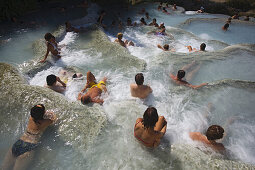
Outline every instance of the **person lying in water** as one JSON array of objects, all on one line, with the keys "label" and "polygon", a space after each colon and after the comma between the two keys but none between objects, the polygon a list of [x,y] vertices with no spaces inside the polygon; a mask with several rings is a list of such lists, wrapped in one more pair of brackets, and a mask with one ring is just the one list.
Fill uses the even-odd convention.
[{"label": "person lying in water", "polygon": [[159,117],[157,112],[156,108],[152,107],[150,107],[144,112],[143,117],[144,118],[138,118],[136,121],[134,129],[134,135],[137,140],[139,140],[140,143],[147,147],[153,148],[157,147],[160,143],[161,138],[163,137],[166,132],[167,127],[167,123],[166,119],[162,116]]},{"label": "person lying in water", "polygon": [[148,25],[151,26],[159,27],[159,25],[157,23],[156,18],[152,19],[154,20]]},{"label": "person lying in water", "polygon": [[200,46],[200,50],[195,49],[197,48],[192,48],[192,46],[186,46],[189,51],[190,52],[194,51],[195,52],[205,52],[206,44],[204,43],[203,42]]},{"label": "person lying in water", "polygon": [[70,72],[66,70],[62,69],[61,69],[59,73],[59,76],[60,80],[66,84],[67,84],[67,82],[71,79],[78,79],[83,77],[83,74],[81,73]]},{"label": "person lying in water", "polygon": [[162,47],[162,46],[158,44],[157,47],[163,50],[164,51],[168,51],[175,52],[175,49],[171,49],[170,51],[169,46],[170,45],[166,44]]},{"label": "person lying in water", "polygon": [[[200,68],[200,64],[198,64],[198,66],[196,61],[193,61],[193,62],[189,64],[184,66],[183,68],[182,66],[182,69],[178,71],[177,76],[174,76],[174,75],[170,73],[170,78],[178,84],[181,85],[187,86],[192,88],[195,89],[199,88],[208,84],[209,83],[203,83],[199,85],[193,85],[187,82],[190,81],[191,81],[196,73]],[[188,72],[187,76],[186,76],[187,81],[182,79],[185,77],[185,71]]]},{"label": "person lying in water", "polygon": [[[98,83],[97,83],[94,75],[89,71],[87,73],[87,82],[83,90],[79,93],[78,98],[83,104],[86,104],[91,103],[89,102],[103,104],[104,100],[102,99],[100,99],[102,92],[107,92],[106,86],[106,82],[107,78],[105,77]],[[84,95],[83,93],[89,88],[89,89]]]},{"label": "person lying in water", "polygon": [[56,58],[56,60],[61,58],[60,53],[58,48],[57,43],[54,36],[50,33],[46,33],[44,37],[46,41],[47,49],[46,53],[43,60],[40,61],[41,63],[45,62],[49,53],[50,51],[51,53],[54,57],[55,60]]},{"label": "person lying in water", "polygon": [[148,95],[152,93],[152,91],[151,87],[147,85],[143,85],[144,81],[144,77],[142,73],[138,73],[137,75],[136,73],[135,80],[136,84],[130,84],[130,88],[131,94],[133,97],[137,97],[141,99],[143,99],[147,98]]},{"label": "person lying in water", "polygon": [[219,153],[223,153],[225,152],[225,148],[223,144],[221,143],[216,142],[216,140],[221,139],[223,138],[224,134],[224,130],[221,126],[217,125],[211,125],[207,130],[205,135],[204,135],[199,132],[190,132],[189,135],[191,139],[195,141],[199,141],[210,147],[216,151],[221,152]]},{"label": "person lying in water", "polygon": [[49,74],[46,78],[46,83],[48,83],[44,86],[50,89],[59,93],[64,93],[66,90],[66,85],[62,80],[61,82],[60,78],[52,74],[50,76]]},{"label": "person lying in water", "polygon": [[125,43],[122,39],[123,37],[123,33],[118,33],[117,36],[117,40],[116,38],[114,42],[116,42],[120,44],[121,46],[125,47],[130,46],[134,46],[134,43],[131,41],[125,40]]},{"label": "person lying in water", "polygon": [[38,104],[31,108],[30,115],[27,127],[24,133],[12,146],[7,153],[2,165],[2,169],[6,170],[9,169],[21,169],[25,170],[28,169],[29,164],[31,163],[35,154],[35,149],[38,147],[40,139],[42,135],[46,128],[54,123],[57,119],[56,115],[52,112],[48,111],[45,111],[45,108],[43,104]]}]

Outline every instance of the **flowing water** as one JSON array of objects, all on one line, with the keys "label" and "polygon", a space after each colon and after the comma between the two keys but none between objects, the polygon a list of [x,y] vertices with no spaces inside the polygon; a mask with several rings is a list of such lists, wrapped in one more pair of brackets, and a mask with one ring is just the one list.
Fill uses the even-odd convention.
[{"label": "flowing water", "polygon": [[[150,22],[155,17],[160,22],[165,22],[167,32],[173,35],[174,39],[146,33],[155,29],[151,27],[128,27],[120,31],[116,26],[105,31],[89,23],[96,17],[98,8],[93,4],[87,16],[72,22],[83,26],[88,26],[91,30],[83,33],[64,33],[62,26],[54,33],[60,42],[64,46],[61,50],[62,59],[55,62],[51,60],[44,64],[37,64],[46,51],[44,41],[35,38],[49,29],[45,28],[39,31],[21,30],[19,35],[13,34],[10,43],[0,46],[1,56],[1,62],[12,64],[16,69],[1,63],[1,105],[1,120],[0,164],[8,149],[23,133],[27,123],[30,107],[38,103],[45,103],[46,107],[57,113],[59,120],[57,124],[47,130],[43,136],[41,145],[36,150],[36,156],[30,169],[193,169],[217,168],[221,169],[249,168],[254,170],[255,158],[255,149],[254,145],[255,135],[254,126],[255,76],[254,61],[255,53],[254,23],[233,21],[228,32],[222,32],[221,27],[228,16],[212,14],[195,14],[191,12],[183,13],[184,9],[178,6],[178,11],[171,11],[169,16],[156,10],[157,4],[141,4],[121,13],[109,14],[105,21],[119,18],[125,21],[129,15],[133,21],[137,21],[143,16],[137,13],[143,6],[150,13],[151,19],[145,21]],[[63,68],[75,72],[80,72],[85,75],[88,70],[92,71],[98,80],[106,76],[108,77],[107,87],[109,94],[105,96],[105,103],[101,106],[96,104],[85,106],[76,100],[78,93],[85,85],[86,77],[74,80],[67,80],[68,87],[65,95],[58,94],[48,89],[43,88],[46,76],[50,74],[58,74]],[[159,147],[153,150],[143,147],[133,136],[133,129],[136,118],[141,117],[148,106],[153,106],[157,108],[159,114],[165,116],[168,122],[167,131]],[[230,155],[226,158],[194,142],[189,138],[188,133],[194,131],[205,132],[208,126],[215,124],[224,126],[229,119],[236,119],[233,123],[226,128],[227,134],[223,142]],[[198,70],[190,82],[196,85],[207,81],[209,85],[197,90],[175,85],[169,78],[169,73],[176,73],[178,69],[193,62]],[[134,82],[134,76],[139,72],[143,72],[145,79],[145,84],[149,84],[154,92],[145,100],[136,99],[130,96],[129,84]],[[121,31],[125,34],[123,38],[134,41],[136,47],[123,48],[113,42],[116,34]],[[202,42],[207,43],[206,52],[187,52],[186,44],[198,49]],[[157,48],[157,44],[168,44],[177,52],[164,52]]]}]

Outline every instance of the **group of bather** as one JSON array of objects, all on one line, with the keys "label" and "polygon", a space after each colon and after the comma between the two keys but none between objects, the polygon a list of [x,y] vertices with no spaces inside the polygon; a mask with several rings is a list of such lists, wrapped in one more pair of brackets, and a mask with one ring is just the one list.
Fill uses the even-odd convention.
[{"label": "group of bather", "polygon": [[[30,115],[27,128],[25,132],[17,142],[10,149],[7,154],[3,164],[3,169],[25,169],[31,161],[34,153],[34,149],[38,146],[40,138],[44,130],[50,125],[57,121],[57,116],[52,112],[46,110],[43,104],[38,104],[31,108]],[[159,116],[155,107],[148,107],[144,113],[142,118],[137,118],[134,128],[134,135],[137,140],[147,147],[156,148],[160,143],[160,141],[166,132],[167,126],[167,122],[164,116]],[[79,93],[76,99],[85,105],[92,103],[104,104],[103,94],[107,94],[107,79],[105,76],[101,81],[97,81],[95,77],[91,71],[88,71],[86,76],[87,80],[85,85]],[[222,144],[215,141],[224,137],[224,130],[221,126],[215,125],[211,125],[207,130],[206,134],[204,135],[199,132],[190,132],[189,135],[191,139],[202,142],[216,151],[223,153],[225,149]],[[61,69],[59,77],[53,74],[47,76],[45,87],[59,93],[64,93],[66,90],[66,83],[68,79],[75,79],[84,77],[82,73],[69,72]],[[180,69],[176,75],[170,73],[169,76],[173,82],[179,85],[183,85],[195,89],[197,89],[208,84],[209,83],[203,83],[199,85],[192,85],[187,81],[198,71],[200,64],[194,61]],[[153,91],[149,85],[144,85],[144,77],[142,73],[135,74],[135,83],[130,84],[130,93],[133,98],[146,99]],[[60,50],[55,38],[51,33],[46,33],[44,37],[46,41],[47,51],[45,56],[40,62],[45,62],[50,52],[55,59],[60,59],[61,57]],[[117,39],[114,41],[125,47],[135,44],[131,41],[122,41],[123,34],[118,32]],[[155,18],[148,26],[154,26],[158,28],[162,34],[165,33],[165,27],[163,23],[158,25]],[[80,30],[74,27],[68,22],[66,22],[66,32],[80,32]],[[97,21],[100,26],[106,29],[106,25],[103,24],[103,18],[106,13],[102,11]],[[202,43],[199,50],[194,49],[190,46],[187,47],[189,51],[205,51],[206,44]],[[169,51],[169,45],[163,45],[165,46],[158,45],[159,48],[165,51]],[[159,10],[169,8],[168,3],[164,8],[161,2],[157,9]],[[129,17],[127,21],[127,26],[133,26],[138,24],[136,23],[132,23]],[[143,17],[141,20],[141,25],[147,25]],[[140,13],[148,15],[144,9]],[[173,5],[172,9],[175,10],[177,9],[176,5]],[[184,78],[187,71],[188,71],[187,78],[185,81]]]}]

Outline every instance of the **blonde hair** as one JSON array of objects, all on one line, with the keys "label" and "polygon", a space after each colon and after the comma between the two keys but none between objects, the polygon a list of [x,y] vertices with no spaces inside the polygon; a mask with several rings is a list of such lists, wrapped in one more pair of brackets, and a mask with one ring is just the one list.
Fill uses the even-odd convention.
[{"label": "blonde hair", "polygon": [[117,36],[118,39],[121,39],[123,37],[123,33],[118,33]]}]

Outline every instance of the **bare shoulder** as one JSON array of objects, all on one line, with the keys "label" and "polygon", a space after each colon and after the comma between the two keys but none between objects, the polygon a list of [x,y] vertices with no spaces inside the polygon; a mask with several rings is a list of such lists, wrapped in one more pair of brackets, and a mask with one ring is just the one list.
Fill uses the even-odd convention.
[{"label": "bare shoulder", "polygon": [[190,138],[194,140],[199,140],[197,139],[201,138],[202,134],[199,132],[190,132],[189,134]]},{"label": "bare shoulder", "polygon": [[142,118],[138,118],[136,121],[136,123],[141,122],[144,120]]},{"label": "bare shoulder", "polygon": [[172,80],[175,80],[176,77],[171,73],[169,75]]}]

